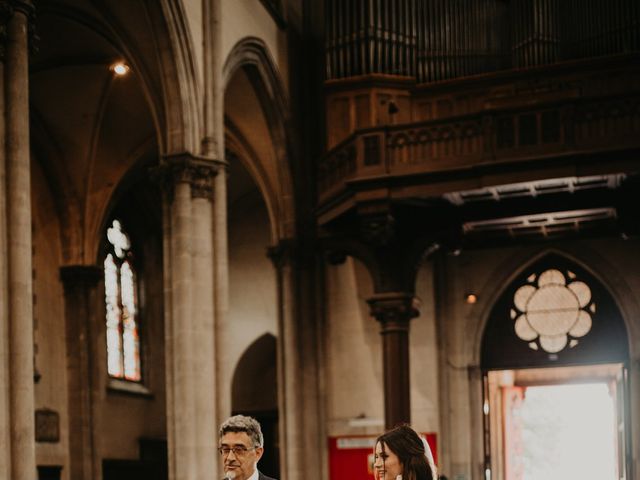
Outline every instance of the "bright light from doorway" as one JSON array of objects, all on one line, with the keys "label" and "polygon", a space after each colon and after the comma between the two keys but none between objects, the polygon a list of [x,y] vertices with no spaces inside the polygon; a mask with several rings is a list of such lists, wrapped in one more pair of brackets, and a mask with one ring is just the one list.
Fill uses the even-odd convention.
[{"label": "bright light from doorway", "polygon": [[529,387],[520,411],[522,420],[523,472],[522,480],[565,480],[569,479],[592,480],[617,480],[615,420],[614,402],[605,383],[594,384]]}]

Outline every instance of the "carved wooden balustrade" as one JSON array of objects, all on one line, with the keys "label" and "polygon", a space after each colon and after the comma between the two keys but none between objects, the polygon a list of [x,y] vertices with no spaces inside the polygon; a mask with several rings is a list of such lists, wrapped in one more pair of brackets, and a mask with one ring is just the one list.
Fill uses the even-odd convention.
[{"label": "carved wooden balustrade", "polygon": [[[530,171],[533,163],[550,168],[569,168],[571,175],[581,175],[581,157],[612,153],[607,162],[598,167],[596,161],[590,159],[589,168],[603,170],[620,168],[620,162],[630,157],[637,159],[637,150],[640,146],[640,93],[632,96],[567,99],[526,107],[486,110],[480,113],[401,125],[387,126],[358,130],[327,153],[318,166],[320,216],[332,209],[352,192],[366,190],[366,185],[384,181],[387,188],[393,188],[395,184],[402,185],[438,183],[449,172],[452,180],[485,175],[489,172],[515,170],[526,161]],[[630,156],[623,153],[634,149],[636,154]]]}]

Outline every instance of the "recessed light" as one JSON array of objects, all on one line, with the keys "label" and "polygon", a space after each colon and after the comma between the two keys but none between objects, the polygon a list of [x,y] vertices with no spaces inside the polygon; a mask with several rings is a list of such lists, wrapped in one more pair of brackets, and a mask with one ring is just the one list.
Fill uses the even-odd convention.
[{"label": "recessed light", "polygon": [[110,69],[114,74],[118,76],[122,76],[126,75],[129,71],[130,69],[128,65],[127,65],[123,62],[115,62],[110,68]]},{"label": "recessed light", "polygon": [[468,293],[465,297],[466,302],[469,304],[475,304],[477,301],[477,297],[476,295],[472,293]]}]

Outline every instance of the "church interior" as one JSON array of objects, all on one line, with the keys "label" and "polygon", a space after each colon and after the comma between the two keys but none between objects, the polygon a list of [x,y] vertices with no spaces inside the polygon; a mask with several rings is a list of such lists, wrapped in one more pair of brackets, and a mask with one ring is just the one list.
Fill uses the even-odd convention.
[{"label": "church interior", "polygon": [[0,480],[208,480],[222,477],[217,426],[232,413],[258,418],[266,440],[260,471],[282,480],[372,480],[371,455],[374,438],[395,425],[408,422],[429,441],[442,480],[640,480],[640,2],[631,0],[0,0]]}]

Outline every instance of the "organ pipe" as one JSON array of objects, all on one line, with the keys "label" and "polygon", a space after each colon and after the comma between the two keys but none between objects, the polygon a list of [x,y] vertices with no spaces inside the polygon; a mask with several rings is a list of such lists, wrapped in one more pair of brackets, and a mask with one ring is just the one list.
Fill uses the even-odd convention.
[{"label": "organ pipe", "polygon": [[329,80],[372,74],[390,74],[414,78],[421,84],[511,68],[524,68],[567,60],[640,51],[640,2],[636,0],[326,0],[326,75]]}]

